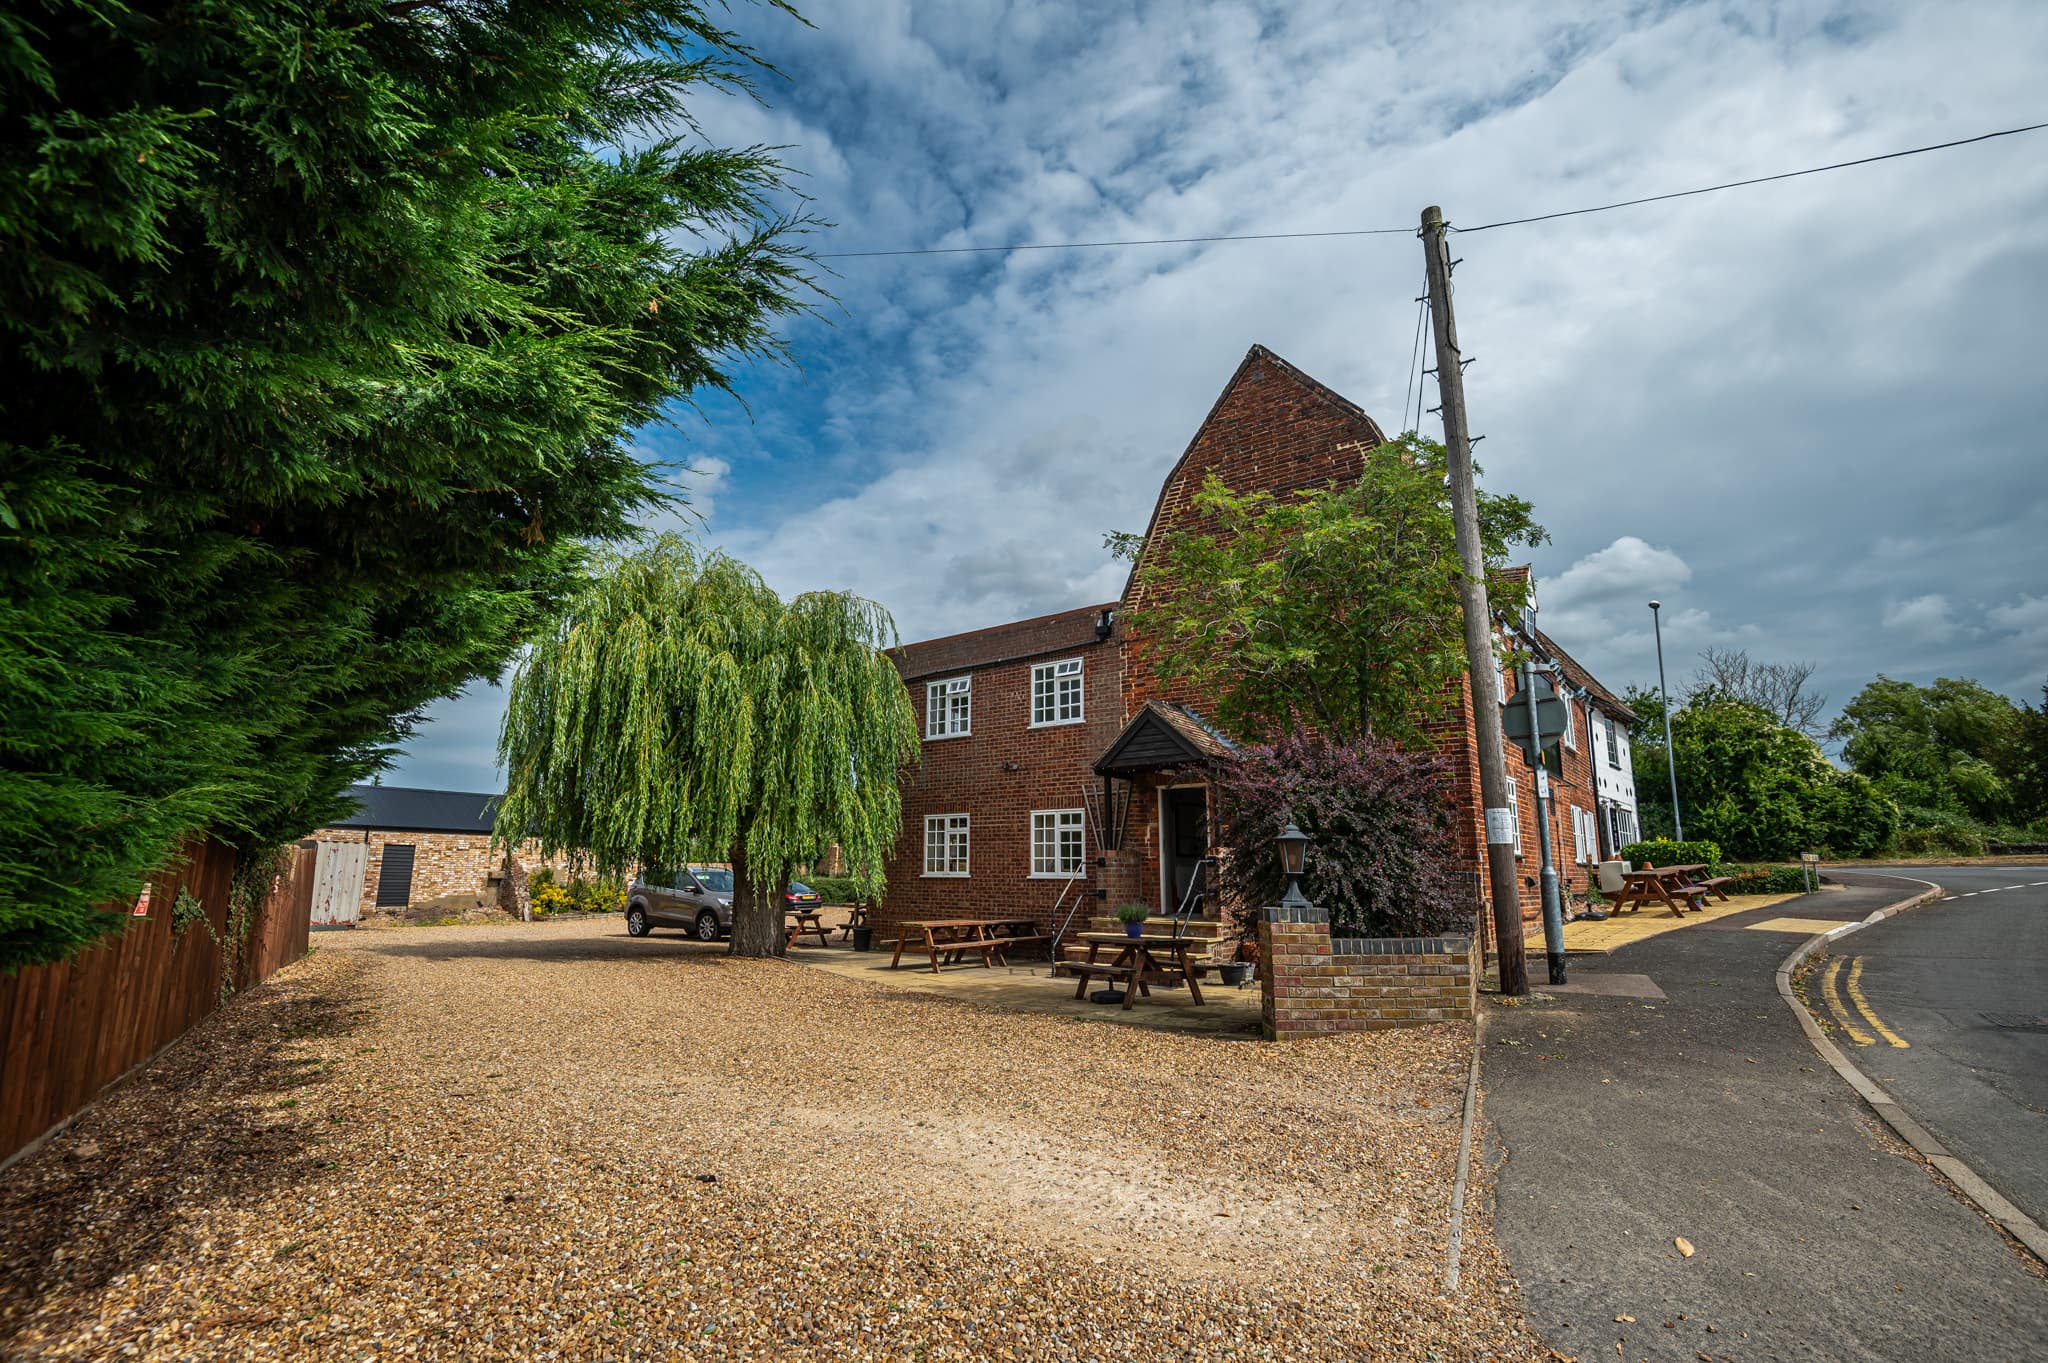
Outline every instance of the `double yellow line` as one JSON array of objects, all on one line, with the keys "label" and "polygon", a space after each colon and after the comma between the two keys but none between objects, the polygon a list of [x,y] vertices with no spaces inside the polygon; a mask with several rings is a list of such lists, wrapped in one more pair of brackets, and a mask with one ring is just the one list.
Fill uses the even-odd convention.
[{"label": "double yellow line", "polygon": [[[1860,986],[1863,963],[1861,957],[1843,958],[1828,959],[1822,973],[1822,992],[1829,1010],[1849,1038],[1860,1045],[1872,1045],[1879,1036],[1894,1048],[1907,1048],[1911,1045],[1886,1025],[1871,1007]],[[1868,1023],[1868,1031],[1859,1023]]]}]

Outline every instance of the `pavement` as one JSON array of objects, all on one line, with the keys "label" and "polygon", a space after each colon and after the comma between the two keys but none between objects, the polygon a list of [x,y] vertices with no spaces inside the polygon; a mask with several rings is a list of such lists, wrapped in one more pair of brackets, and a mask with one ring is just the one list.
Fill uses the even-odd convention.
[{"label": "pavement", "polygon": [[1936,866],[1901,868],[1903,874],[1940,884],[1950,898],[1850,935],[1828,949],[1844,988],[1826,999],[1824,1016],[1837,1025],[1830,1036],[1857,1067],[1888,1090],[1901,1107],[2037,1223],[2048,1225],[2048,864],[1962,868]]},{"label": "pavement", "polygon": [[2039,1270],[1900,1143],[1814,1051],[1774,986],[1776,966],[1813,932],[1861,918],[1918,888],[1895,879],[1830,872],[1849,884],[1623,945],[1598,962],[1573,961],[1570,988],[1520,1003],[1483,999],[1486,1157],[1496,1171],[1495,1228],[1522,1286],[1530,1323],[1564,1358],[1646,1360],[2036,1360],[2048,1353],[2048,1283]]}]

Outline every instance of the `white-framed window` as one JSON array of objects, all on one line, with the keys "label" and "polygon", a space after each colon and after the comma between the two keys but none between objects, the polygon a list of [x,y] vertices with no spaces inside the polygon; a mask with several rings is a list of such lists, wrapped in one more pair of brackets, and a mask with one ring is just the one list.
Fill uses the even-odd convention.
[{"label": "white-framed window", "polygon": [[926,740],[970,735],[971,731],[971,677],[962,676],[927,683]]},{"label": "white-framed window", "polygon": [[1605,722],[1605,733],[1607,760],[1610,767],[1616,769],[1621,768],[1621,762],[1618,733],[1618,726],[1612,717],[1608,717]]},{"label": "white-framed window", "polygon": [[1567,697],[1564,704],[1565,724],[1562,738],[1565,747],[1574,751],[1578,750],[1575,722],[1576,703]]},{"label": "white-framed window", "polygon": [[1514,827],[1514,851],[1517,858],[1523,857],[1523,851],[1519,805],[1518,783],[1513,777],[1508,780],[1508,804]]},{"label": "white-framed window", "polygon": [[1032,669],[1030,728],[1080,722],[1083,718],[1083,662],[1077,658],[1035,665]]},{"label": "white-framed window", "polygon": [[1618,836],[1617,849],[1640,840],[1640,834],[1634,811],[1629,809],[1617,809],[1616,822],[1618,826]]},{"label": "white-framed window", "polygon": [[929,815],[925,819],[925,876],[966,877],[969,873],[969,850],[970,816],[966,813]]},{"label": "white-framed window", "polygon": [[1031,876],[1065,878],[1083,872],[1085,861],[1085,815],[1082,809],[1034,810],[1031,815]]},{"label": "white-framed window", "polygon": [[1590,816],[1589,811],[1583,810],[1575,806],[1571,806],[1571,811],[1574,845],[1574,864],[1583,864],[1588,857],[1589,831],[1588,823]]}]

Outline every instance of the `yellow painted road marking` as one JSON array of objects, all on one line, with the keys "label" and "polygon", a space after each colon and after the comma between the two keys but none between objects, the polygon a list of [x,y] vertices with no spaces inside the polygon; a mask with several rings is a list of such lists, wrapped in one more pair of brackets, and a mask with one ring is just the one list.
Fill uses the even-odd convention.
[{"label": "yellow painted road marking", "polygon": [[1832,958],[1827,963],[1823,972],[1822,984],[1824,997],[1831,1012],[1849,1037],[1859,1045],[1873,1045],[1874,1038],[1857,1025],[1849,1009],[1842,1000],[1838,982],[1844,963],[1841,958]]},{"label": "yellow painted road marking", "polygon": [[1846,982],[1848,995],[1862,1015],[1881,1036],[1894,1048],[1909,1048],[1910,1044],[1886,1026],[1873,1010],[1860,988],[1860,979],[1863,967],[1861,956],[1851,959]]},{"label": "yellow painted road marking", "polygon": [[1808,936],[1844,926],[1849,920],[1781,917],[1744,925],[1745,930],[1792,933]]}]

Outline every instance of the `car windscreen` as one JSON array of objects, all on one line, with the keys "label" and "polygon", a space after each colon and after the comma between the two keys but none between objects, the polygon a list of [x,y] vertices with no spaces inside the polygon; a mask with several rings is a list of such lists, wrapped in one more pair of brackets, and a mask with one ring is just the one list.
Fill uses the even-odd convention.
[{"label": "car windscreen", "polygon": [[691,872],[706,889],[719,894],[732,894],[733,882],[731,872],[723,868],[700,868],[692,867]]},{"label": "car windscreen", "polygon": [[806,896],[814,893],[808,886],[800,882],[792,880],[787,887],[790,894],[801,896]]}]

